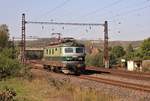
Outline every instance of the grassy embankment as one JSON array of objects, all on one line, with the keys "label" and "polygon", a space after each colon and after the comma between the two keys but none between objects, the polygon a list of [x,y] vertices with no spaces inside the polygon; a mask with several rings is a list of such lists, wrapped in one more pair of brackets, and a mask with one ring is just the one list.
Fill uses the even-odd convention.
[{"label": "grassy embankment", "polygon": [[119,101],[116,99],[118,99],[117,97],[108,95],[94,90],[92,89],[85,89],[78,87],[76,87],[72,85],[67,81],[69,80],[64,80],[60,81],[55,79],[51,77],[47,80],[43,78],[39,79],[40,78],[36,78],[31,81],[19,78],[16,78],[8,79],[4,81],[0,81],[0,90],[2,90],[6,87],[8,88],[12,88],[16,91],[17,95],[16,98],[15,96],[16,101]]}]

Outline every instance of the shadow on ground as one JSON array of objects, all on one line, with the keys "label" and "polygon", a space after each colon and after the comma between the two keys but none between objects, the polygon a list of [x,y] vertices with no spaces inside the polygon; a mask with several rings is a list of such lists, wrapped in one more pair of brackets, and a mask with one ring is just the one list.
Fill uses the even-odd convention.
[{"label": "shadow on ground", "polygon": [[91,70],[86,70],[80,74],[83,75],[89,75],[96,74],[100,74],[105,73],[106,74],[110,74],[110,72],[101,71]]}]

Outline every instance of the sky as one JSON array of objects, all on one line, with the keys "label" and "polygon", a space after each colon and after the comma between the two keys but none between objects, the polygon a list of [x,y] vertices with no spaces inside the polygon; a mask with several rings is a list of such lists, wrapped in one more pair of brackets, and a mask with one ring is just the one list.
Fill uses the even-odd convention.
[{"label": "sky", "polygon": [[[45,21],[49,22],[53,21],[58,22],[66,22],[89,23],[99,23],[103,24],[105,22],[103,21],[108,21],[109,36],[109,40],[121,40],[125,41],[138,40],[142,40],[146,38],[150,37],[150,0],[0,0],[0,24],[7,24],[9,28],[10,32],[10,38],[13,37],[21,37],[21,17],[22,13],[25,13],[26,17],[26,21]],[[91,40],[103,39],[104,35],[103,28],[103,26],[79,26],[59,25],[30,24],[26,24],[26,35],[27,37],[31,36],[35,36],[39,38],[47,38],[54,37],[50,34],[55,33],[61,33],[63,38],[64,37],[73,37],[79,39],[93,39]]]}]

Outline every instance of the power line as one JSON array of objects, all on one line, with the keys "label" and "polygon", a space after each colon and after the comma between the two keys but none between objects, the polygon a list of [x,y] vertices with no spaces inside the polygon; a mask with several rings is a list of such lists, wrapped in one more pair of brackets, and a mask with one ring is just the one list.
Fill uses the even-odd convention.
[{"label": "power line", "polygon": [[149,5],[142,7],[133,9],[128,11],[124,12],[121,13],[116,15],[115,17],[126,15],[134,12],[141,11],[142,10],[150,7],[150,5]]},{"label": "power line", "polygon": [[111,7],[123,1],[124,0],[116,0],[116,1],[104,6],[105,7],[99,8],[97,9],[84,15],[83,15],[79,17],[83,17],[91,15],[98,12],[102,10],[103,12],[103,10]]},{"label": "power line", "polygon": [[[112,14],[113,18],[119,17],[125,15],[125,14],[131,14],[133,12],[139,11],[145,9],[149,7],[144,5],[144,7],[136,8],[135,9],[129,9],[128,11],[122,12],[120,14],[117,14],[113,16]],[[146,1],[140,2],[138,3],[138,5],[135,6],[140,6],[141,4],[144,4],[148,2],[150,2],[146,0]],[[131,5],[124,8],[123,6],[122,8],[119,9],[125,9],[131,6]],[[112,19],[111,22],[115,21],[116,22],[115,19]],[[139,4],[140,4],[140,5]],[[118,10],[117,11],[118,11]],[[122,14],[122,15],[121,14]],[[109,22],[110,22],[110,21]]]},{"label": "power line", "polygon": [[65,0],[65,1],[58,5],[52,9],[46,12],[39,17],[40,18],[43,16],[50,15],[58,9],[59,9],[69,2],[70,1],[72,0]]},{"label": "power line", "polygon": [[[144,0],[146,1],[138,2],[138,4],[134,4],[134,5],[139,6],[145,4],[146,4],[150,1],[148,0]],[[133,7],[133,3],[132,5],[129,5],[125,7],[119,8],[119,10],[117,10],[117,12],[122,9],[127,9],[125,8]]]},{"label": "power line", "polygon": [[[116,18],[117,17],[124,16],[129,14],[133,14],[134,13],[142,10],[148,8],[150,8],[150,5],[147,5],[142,7],[131,9],[133,10],[129,10],[125,12],[123,12],[118,15],[114,16]],[[117,32],[117,33],[121,33],[119,32],[121,31]],[[142,28],[141,26],[140,28]],[[118,22],[118,24],[119,24],[119,23]]]}]

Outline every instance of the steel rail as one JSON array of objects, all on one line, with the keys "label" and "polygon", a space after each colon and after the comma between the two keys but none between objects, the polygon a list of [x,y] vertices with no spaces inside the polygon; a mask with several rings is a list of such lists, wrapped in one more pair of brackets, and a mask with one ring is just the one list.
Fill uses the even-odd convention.
[{"label": "steel rail", "polygon": [[115,80],[102,78],[98,77],[94,77],[85,75],[81,75],[80,77],[79,75],[79,78],[89,80],[98,82],[112,85],[117,86],[118,86],[122,87],[136,90],[149,92],[150,94],[150,86],[146,85],[137,84],[133,83],[126,82]]},{"label": "steel rail", "polygon": [[121,70],[108,69],[102,68],[92,67],[88,67],[85,69],[95,71],[95,72],[99,72],[104,73],[102,72],[107,73],[108,73],[112,75],[115,75],[124,77],[137,79],[142,80],[150,80],[150,73],[136,72],[127,71]]}]

